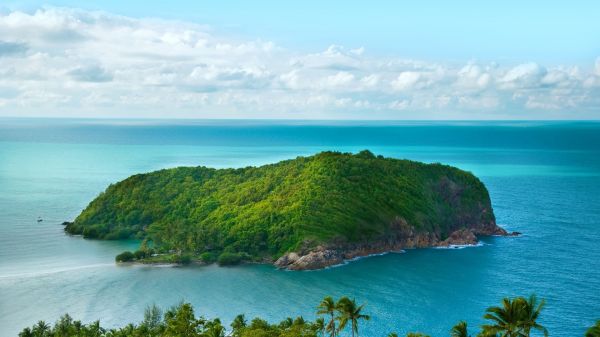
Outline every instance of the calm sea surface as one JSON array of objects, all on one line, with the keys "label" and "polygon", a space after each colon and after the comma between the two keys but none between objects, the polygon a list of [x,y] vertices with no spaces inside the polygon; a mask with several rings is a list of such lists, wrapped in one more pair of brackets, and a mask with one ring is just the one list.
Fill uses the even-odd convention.
[{"label": "calm sea surface", "polygon": [[[389,332],[425,331],[435,336],[447,336],[450,326],[464,318],[473,328],[483,323],[481,317],[486,307],[498,303],[503,296],[538,294],[548,301],[542,320],[554,336],[582,336],[584,328],[600,318],[600,123],[535,122],[375,123],[360,122],[178,121],[129,121],[0,119],[0,336],[14,336],[24,327],[42,319],[53,323],[65,311],[84,322],[99,319],[108,327],[141,320],[145,306],[154,303],[166,308],[183,300],[191,302],[204,317],[221,317],[228,323],[238,313],[280,321],[286,315],[302,315],[313,320],[316,304],[326,295],[355,297],[374,318],[361,326],[363,336],[384,336]],[[424,249],[363,259],[341,267],[311,272],[285,272],[264,264],[224,268],[214,266],[177,268],[167,267],[116,266],[112,260],[119,251],[135,248],[136,242],[100,242],[64,235],[61,221],[73,219],[107,185],[137,173],[170,167],[206,165],[219,168],[260,165],[324,150],[357,151],[367,148],[385,156],[451,164],[479,175],[489,189],[498,222],[508,230],[525,233],[520,238],[489,238],[482,247],[459,249]]]}]

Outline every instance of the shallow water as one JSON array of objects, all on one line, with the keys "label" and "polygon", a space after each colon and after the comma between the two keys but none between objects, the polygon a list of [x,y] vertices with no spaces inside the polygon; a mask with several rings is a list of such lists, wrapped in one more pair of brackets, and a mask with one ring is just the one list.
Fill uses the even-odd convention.
[{"label": "shallow water", "polygon": [[[548,301],[542,320],[554,336],[578,336],[600,316],[600,123],[523,122],[497,123],[393,123],[335,122],[303,123],[197,121],[193,123],[145,121],[41,120],[0,119],[0,336],[12,336],[41,318],[52,322],[65,312],[85,321],[100,319],[106,327],[140,320],[145,306],[152,303],[165,307],[186,299],[205,317],[220,316],[227,322],[239,313],[281,321],[283,313],[313,318],[316,304],[326,295],[355,297],[374,318],[360,327],[365,336],[384,336],[389,332],[424,331],[436,336],[448,335],[449,327],[463,318],[473,327],[480,325],[485,307],[498,303],[503,296],[537,294]],[[210,267],[163,268],[144,266],[117,266],[112,262],[117,252],[136,247],[136,242],[100,242],[64,235],[60,222],[73,219],[88,202],[109,184],[135,173],[182,165],[201,165],[220,167],[258,165],[324,150],[358,151],[365,148],[386,156],[452,164],[477,174],[488,187],[498,222],[507,229],[525,233],[519,238],[487,238],[482,246],[459,249],[423,249],[372,257],[322,271],[300,272],[280,271],[266,265],[248,265],[228,268]]]}]

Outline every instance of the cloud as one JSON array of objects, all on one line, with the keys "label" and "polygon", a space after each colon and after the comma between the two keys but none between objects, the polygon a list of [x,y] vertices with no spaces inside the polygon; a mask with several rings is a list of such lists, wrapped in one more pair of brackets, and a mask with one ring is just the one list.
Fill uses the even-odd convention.
[{"label": "cloud", "polygon": [[106,70],[99,66],[82,66],[84,67],[79,67],[70,71],[69,73],[72,78],[78,81],[85,82],[108,82],[112,80],[113,76],[106,71]]},{"label": "cloud", "polygon": [[457,80],[456,84],[460,87],[467,89],[471,89],[480,90],[486,89],[491,84],[492,80],[492,76],[489,71],[489,69],[485,69],[481,66],[473,63],[469,63],[460,69],[457,74]]},{"label": "cloud", "polygon": [[398,91],[403,91],[408,90],[414,88],[421,78],[421,74],[419,72],[411,71],[403,71],[398,76],[391,84],[394,89]]},{"label": "cloud", "polygon": [[348,72],[340,71],[333,75],[327,76],[323,82],[324,86],[328,88],[345,86],[349,84],[354,81],[354,75]]},{"label": "cloud", "polygon": [[499,79],[499,83],[501,84],[501,88],[509,89],[522,88],[531,88],[536,87],[547,73],[546,69],[536,63],[524,63],[516,66],[507,71],[506,74]]},{"label": "cloud", "polygon": [[15,42],[0,41],[0,57],[7,56],[17,56],[24,55],[27,50],[28,49],[27,44],[23,43]]},{"label": "cloud", "polygon": [[11,38],[0,42],[0,115],[24,115],[32,112],[49,115],[66,112],[83,116],[127,117],[131,116],[215,118],[231,117],[250,118],[435,118],[442,116],[461,118],[488,118],[497,114],[527,119],[529,111],[552,111],[553,116],[600,118],[600,57],[587,66],[561,65],[548,67],[534,62],[504,65],[471,61],[460,64],[407,59],[400,57],[372,55],[363,47],[351,48],[333,44],[321,51],[302,52],[283,48],[270,41],[259,39],[242,39],[221,34],[216,29],[194,23],[125,17],[102,12],[50,8],[28,13],[16,11],[0,14],[0,36]]}]

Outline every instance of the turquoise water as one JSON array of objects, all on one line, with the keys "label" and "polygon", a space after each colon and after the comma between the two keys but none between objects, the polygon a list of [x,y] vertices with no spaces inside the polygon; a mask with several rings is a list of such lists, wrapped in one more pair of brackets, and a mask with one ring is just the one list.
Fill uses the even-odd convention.
[{"label": "turquoise water", "polygon": [[[314,318],[314,307],[324,295],[349,295],[364,303],[373,318],[362,327],[365,336],[384,336],[389,332],[424,331],[436,336],[448,335],[448,329],[461,318],[473,326],[479,326],[484,309],[507,295],[537,294],[548,302],[542,321],[554,336],[580,336],[600,315],[600,124],[548,122],[477,123],[473,122],[439,123],[289,122],[187,122],[0,119],[0,336],[14,336],[24,327],[42,319],[53,322],[65,311],[86,322],[100,318],[107,327],[140,320],[145,306],[154,303],[167,308],[183,299],[190,302],[206,317],[220,316],[229,322],[238,312],[279,321],[287,314]],[[482,247],[459,249],[424,249],[363,259],[338,268],[309,272],[285,272],[263,264],[228,268],[210,267],[169,268],[114,265],[114,254],[137,245],[133,242],[98,242],[64,235],[60,222],[74,218],[86,204],[109,184],[135,173],[182,165],[204,165],[216,167],[234,167],[263,164],[323,150],[357,151],[366,148],[387,156],[451,164],[476,173],[488,187],[499,224],[508,229],[525,233],[520,238],[488,238]],[[35,222],[40,215],[45,221]]]}]

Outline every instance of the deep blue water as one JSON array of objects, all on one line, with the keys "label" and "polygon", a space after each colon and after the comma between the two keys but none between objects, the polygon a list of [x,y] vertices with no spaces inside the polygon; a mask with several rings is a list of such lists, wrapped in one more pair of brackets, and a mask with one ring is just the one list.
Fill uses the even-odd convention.
[{"label": "deep blue water", "polygon": [[[537,294],[548,301],[541,319],[554,336],[578,336],[600,316],[600,128],[600,122],[359,122],[185,121],[0,119],[0,336],[11,336],[40,319],[52,322],[65,312],[85,321],[99,319],[108,327],[140,320],[145,306],[154,303],[167,308],[183,299],[190,302],[206,317],[221,316],[227,323],[238,313],[280,321],[287,314],[314,318],[314,307],[324,295],[347,295],[367,303],[366,310],[374,318],[361,327],[364,336],[385,336],[389,332],[421,331],[443,337],[454,323],[463,318],[476,330],[486,306],[497,304],[503,296]],[[365,149],[387,156],[454,165],[477,174],[489,189],[498,222],[507,229],[525,233],[520,238],[489,238],[482,247],[459,249],[421,249],[360,260],[341,267],[311,272],[285,272],[266,265],[249,265],[230,268],[210,267],[168,268],[114,265],[114,254],[137,245],[133,242],[98,242],[64,235],[60,222],[72,219],[107,185],[135,173],[182,165],[229,167],[264,164],[324,150],[357,151]]]}]

